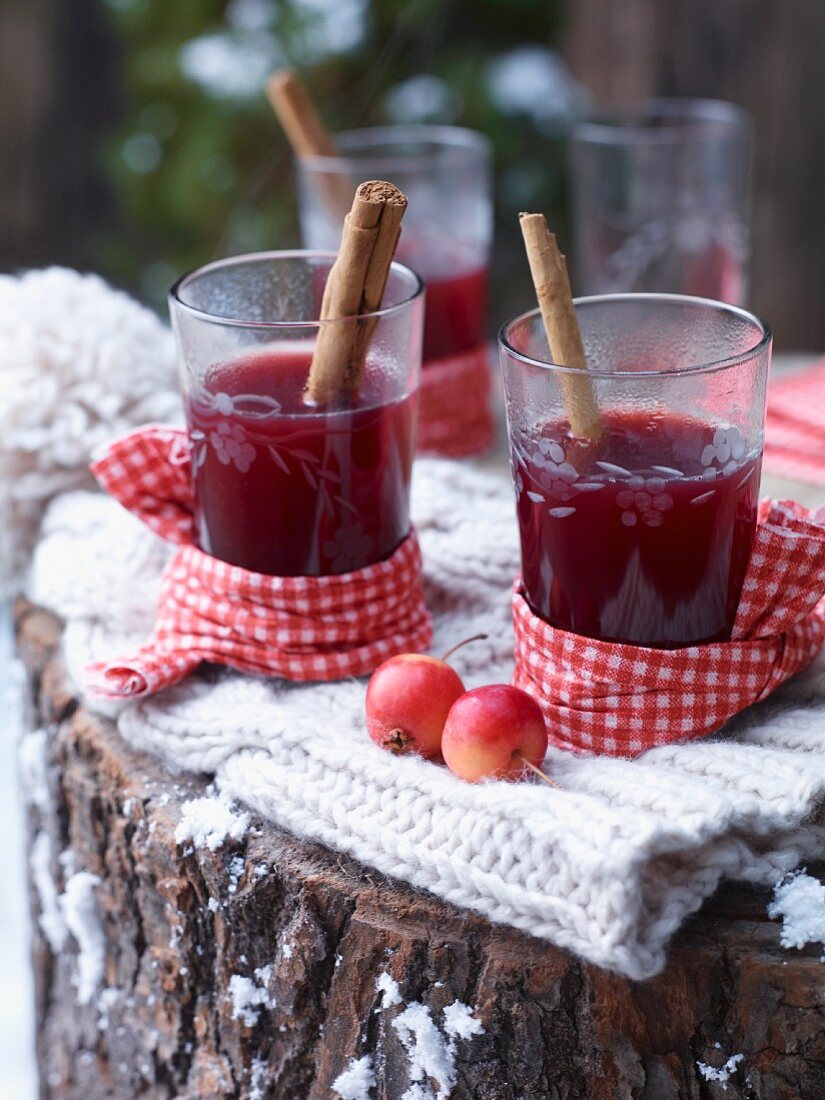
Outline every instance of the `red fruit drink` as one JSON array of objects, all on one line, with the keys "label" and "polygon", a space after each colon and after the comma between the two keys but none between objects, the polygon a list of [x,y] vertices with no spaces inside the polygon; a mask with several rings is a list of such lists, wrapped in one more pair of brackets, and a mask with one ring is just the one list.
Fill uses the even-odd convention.
[{"label": "red fruit drink", "polygon": [[761,453],[748,453],[736,428],[712,428],[694,419],[670,415],[652,419],[649,414],[615,413],[604,416],[602,438],[595,444],[571,439],[563,424],[547,424],[534,432],[528,449],[521,443],[513,454],[518,518],[521,530],[523,578],[527,596],[534,610],[552,625],[598,639],[667,648],[730,638],[756,526]]},{"label": "red fruit drink", "polygon": [[488,282],[488,266],[479,264],[478,258],[465,253],[457,242],[438,241],[426,238],[405,240],[403,236],[398,249],[398,259],[418,272],[427,286],[422,358],[425,370],[429,361],[447,358],[475,349],[485,341]]},{"label": "red fruit drink", "polygon": [[408,496],[415,435],[416,392],[388,404],[380,401],[380,371],[366,371],[355,407],[339,411],[323,411],[306,404],[304,395],[312,353],[311,347],[294,344],[284,349],[264,349],[212,367],[203,382],[189,394],[187,405],[200,548],[213,556],[252,571],[281,576],[338,574],[388,558],[409,532]]},{"label": "red fruit drink", "polygon": [[423,344],[423,365],[425,370],[429,361],[451,357],[474,349],[484,341],[487,298],[488,271],[485,267],[452,276],[424,276],[426,287],[426,305]]}]

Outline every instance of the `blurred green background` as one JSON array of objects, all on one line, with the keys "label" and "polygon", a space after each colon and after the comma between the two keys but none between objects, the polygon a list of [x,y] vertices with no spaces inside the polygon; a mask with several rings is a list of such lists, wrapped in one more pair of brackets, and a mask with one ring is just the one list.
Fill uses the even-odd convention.
[{"label": "blurred green background", "polygon": [[780,348],[824,348],[825,206],[820,197],[825,157],[825,98],[821,93],[821,43],[825,38],[825,4],[820,0],[766,0],[708,5],[705,0],[375,0],[1,0],[0,5],[0,268],[8,270],[57,262],[94,270],[162,309],[165,290],[178,273],[211,259],[242,250],[293,246],[299,242],[290,151],[261,90],[267,73],[286,62],[300,69],[330,129],[400,121],[449,122],[480,129],[492,138],[496,160],[496,237],[490,329],[531,300],[515,214],[529,207],[546,210],[569,249],[564,136],[574,114],[590,102],[610,104],[654,94],[715,96],[743,104],[757,120],[751,306],[773,323]]},{"label": "blurred green background", "polygon": [[298,244],[291,155],[261,89],[271,70],[287,63],[299,67],[330,130],[400,121],[450,122],[477,128],[493,138],[498,170],[498,222],[506,227],[524,205],[559,211],[562,203],[560,138],[580,95],[559,58],[545,46],[558,34],[553,4],[537,5],[526,0],[475,0],[471,3],[445,3],[441,0],[279,0],[180,0],[167,6],[140,0],[109,0],[108,17],[121,44],[125,114],[102,148],[118,209],[118,222],[129,230],[102,234],[99,255],[106,270],[157,304],[175,275],[215,255]]},{"label": "blurred green background", "polygon": [[[79,259],[162,310],[166,289],[178,274],[219,255],[299,244],[291,152],[262,90],[267,74],[287,63],[299,68],[330,130],[400,121],[448,122],[480,129],[493,139],[497,166],[498,226],[508,227],[498,242],[508,257],[515,245],[516,212],[525,206],[543,208],[560,220],[564,206],[561,139],[571,116],[586,98],[550,45],[559,36],[558,5],[520,0],[409,0],[174,0],[101,0],[96,9],[83,5],[109,59],[100,80],[112,105],[90,152],[101,173],[102,194]],[[499,295],[517,298],[502,263]]]}]

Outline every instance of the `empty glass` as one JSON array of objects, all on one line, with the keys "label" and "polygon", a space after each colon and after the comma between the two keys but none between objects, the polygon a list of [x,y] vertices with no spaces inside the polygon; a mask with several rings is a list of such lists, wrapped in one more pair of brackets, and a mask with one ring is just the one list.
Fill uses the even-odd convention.
[{"label": "empty glass", "polygon": [[685,293],[742,305],[747,293],[751,126],[748,114],[735,105],[713,100],[651,99],[634,106],[590,117],[575,124],[571,141],[571,162],[576,286],[583,294],[641,291]]}]

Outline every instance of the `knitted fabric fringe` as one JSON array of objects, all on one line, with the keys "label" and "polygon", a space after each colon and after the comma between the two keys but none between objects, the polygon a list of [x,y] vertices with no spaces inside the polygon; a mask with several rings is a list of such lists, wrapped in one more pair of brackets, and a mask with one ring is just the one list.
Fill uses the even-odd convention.
[{"label": "knitted fabric fringe", "polygon": [[[223,671],[217,678],[194,675],[162,694],[127,702],[89,701],[117,719],[120,735],[135,749],[154,752],[184,771],[213,773],[220,788],[280,825],[489,918],[514,926],[637,980],[663,968],[669,938],[725,877],[772,885],[788,870],[823,851],[823,829],[814,823],[825,800],[825,661],[821,656],[771,698],[728,723],[725,736],[657,747],[632,760],[549,750],[545,765],[562,790],[531,782],[466,784],[440,766],[412,757],[394,757],[375,746],[364,731],[364,682],[294,685]],[[417,460],[413,486],[413,516],[424,554],[426,599],[434,617],[434,653],[480,631],[489,638],[458,651],[452,661],[468,688],[511,678],[513,643],[510,596],[519,556],[511,483],[502,476],[480,473],[454,461]],[[173,550],[109,498],[76,492],[55,502],[47,516],[28,594],[65,617],[64,656],[70,673],[78,678],[87,663],[139,644],[151,629],[162,574]]]}]

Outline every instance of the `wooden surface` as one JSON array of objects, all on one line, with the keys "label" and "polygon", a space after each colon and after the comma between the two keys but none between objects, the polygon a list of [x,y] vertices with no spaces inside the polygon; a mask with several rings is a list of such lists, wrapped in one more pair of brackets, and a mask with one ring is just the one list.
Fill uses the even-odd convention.
[{"label": "wooden surface", "polygon": [[729,100],[748,108],[756,121],[756,150],[754,166],[753,253],[749,306],[772,323],[780,350],[825,347],[825,310],[821,309],[825,279],[825,202],[822,197],[822,181],[825,176],[825,88],[821,50],[825,37],[825,4],[820,0],[727,0],[715,3],[700,0],[577,0],[567,5],[568,19],[564,52],[575,76],[589,87],[601,104],[610,105],[654,95],[711,97]]},{"label": "wooden surface", "polygon": [[[184,801],[205,791],[206,778],[171,775],[158,761],[128,749],[110,724],[83,711],[67,683],[59,655],[60,624],[50,613],[22,605],[18,610],[18,648],[30,673],[34,722],[49,728],[49,807],[29,817],[29,839],[45,828],[51,840],[53,877],[61,890],[69,851],[76,867],[101,876],[97,897],[106,936],[105,985],[114,991],[108,1009],[75,1003],[76,943],[55,957],[38,926],[38,892],[32,889],[39,1056],[43,1097],[91,1100],[100,1097],[227,1097],[328,1100],[332,1083],[354,1056],[372,1053],[377,1071],[376,1099],[401,1100],[409,1084],[407,1055],[391,1022],[402,1008],[383,1005],[374,982],[386,970],[398,981],[404,1002],[423,1001],[436,1017],[456,998],[472,1007],[486,1032],[458,1045],[458,1081],[452,1097],[503,1100],[582,1098],[819,1100],[825,1096],[825,1023],[822,1012],[823,969],[818,948],[786,952],[779,947],[779,927],[765,916],[769,893],[728,885],[677,935],[665,973],[640,985],[586,965],[552,946],[455,908],[257,819],[244,842],[186,853],[173,839]],[[228,989],[230,978],[271,964],[268,993],[274,1007],[262,1008],[252,1028],[233,1018]],[[734,1052],[745,1057],[726,1090],[701,1078],[696,1061],[719,1066]]]},{"label": "wooden surface", "polygon": [[97,0],[4,0],[0,4],[0,272],[59,263],[82,268],[99,265],[98,231],[113,220],[113,200],[100,168],[101,144],[118,119],[120,77],[117,71],[117,46],[108,27],[106,5]]}]

